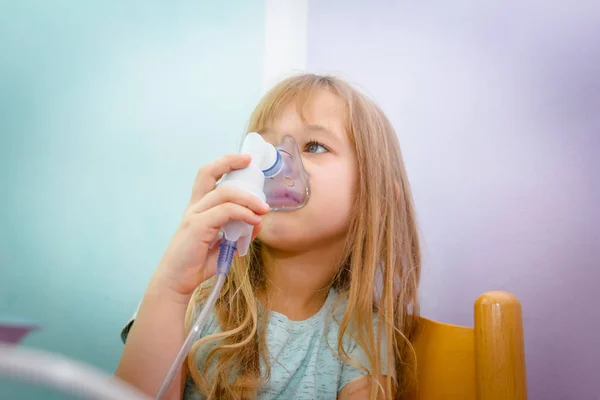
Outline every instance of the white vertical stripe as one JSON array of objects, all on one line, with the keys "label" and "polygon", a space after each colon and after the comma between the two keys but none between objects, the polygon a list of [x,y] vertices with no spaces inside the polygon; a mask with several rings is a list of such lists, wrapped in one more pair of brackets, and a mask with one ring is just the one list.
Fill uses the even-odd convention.
[{"label": "white vertical stripe", "polygon": [[263,74],[263,91],[268,89],[277,82],[289,75],[304,72],[306,68],[306,46],[308,5],[306,0],[265,0],[265,52]]}]

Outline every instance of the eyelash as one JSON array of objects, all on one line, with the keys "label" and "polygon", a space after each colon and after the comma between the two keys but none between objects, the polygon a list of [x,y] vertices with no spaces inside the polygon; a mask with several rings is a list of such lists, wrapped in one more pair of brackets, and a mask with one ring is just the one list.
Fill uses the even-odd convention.
[{"label": "eyelash", "polygon": [[323,147],[328,153],[329,151],[329,150],[327,146],[322,143],[318,141],[313,139],[309,139],[306,144],[305,147],[307,149],[312,145],[317,145]]}]

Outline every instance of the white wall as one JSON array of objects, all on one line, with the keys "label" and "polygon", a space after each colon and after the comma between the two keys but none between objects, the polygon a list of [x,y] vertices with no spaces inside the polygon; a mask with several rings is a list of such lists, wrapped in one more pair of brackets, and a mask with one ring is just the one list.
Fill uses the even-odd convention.
[{"label": "white wall", "polygon": [[472,305],[479,293],[500,288],[514,293],[523,301],[529,390],[531,399],[594,399],[600,389],[594,369],[600,354],[596,333],[600,327],[598,284],[600,280],[598,184],[600,137],[600,8],[590,2],[562,4],[509,2],[490,4],[483,2],[414,2],[378,0],[367,3],[352,1],[309,1],[307,70],[337,74],[364,88],[382,105],[398,131],[415,197],[424,246],[422,310],[426,316],[453,323],[472,325]]}]

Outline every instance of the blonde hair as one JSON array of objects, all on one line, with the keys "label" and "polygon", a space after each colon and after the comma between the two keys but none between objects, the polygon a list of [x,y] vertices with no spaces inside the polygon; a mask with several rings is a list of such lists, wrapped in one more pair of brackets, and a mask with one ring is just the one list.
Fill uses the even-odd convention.
[{"label": "blonde hair", "polygon": [[[342,343],[343,335],[350,335],[361,347],[368,357],[370,368],[362,366],[373,380],[371,399],[376,398],[383,388],[388,398],[397,398],[411,390],[415,379],[416,362],[411,342],[419,311],[417,292],[421,265],[419,243],[411,192],[396,134],[389,120],[374,102],[342,80],[333,77],[305,74],[283,80],[262,98],[251,116],[248,131],[261,131],[269,126],[287,105],[296,103],[300,115],[313,94],[326,89],[345,102],[345,127],[353,145],[358,164],[359,175],[353,210],[342,261],[332,283],[337,292],[349,300],[339,324],[337,351],[342,360],[354,365]],[[260,385],[268,379],[270,370],[266,338],[266,318],[259,317],[259,304],[254,292],[266,285],[260,258],[260,242],[255,239],[247,256],[235,260],[216,304],[215,315],[222,332],[201,339],[194,346],[188,357],[183,376],[190,375],[195,383],[208,398],[255,398]],[[186,316],[186,327],[189,331],[191,315],[207,296],[211,285],[207,283],[196,291]],[[195,355],[202,345],[209,349],[203,369],[199,369]],[[384,380],[377,380],[381,375],[382,354],[386,354],[388,374]],[[267,369],[261,377],[261,358]]]}]

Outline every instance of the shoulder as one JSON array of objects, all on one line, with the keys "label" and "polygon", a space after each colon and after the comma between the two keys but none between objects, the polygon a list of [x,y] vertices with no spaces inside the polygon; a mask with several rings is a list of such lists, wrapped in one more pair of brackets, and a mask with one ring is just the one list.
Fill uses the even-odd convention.
[{"label": "shoulder", "polygon": [[[339,383],[339,390],[346,388],[351,388],[353,393],[356,390],[362,390],[362,385],[358,382],[367,380],[360,379],[370,374],[373,370],[369,359],[374,359],[373,355],[369,357],[368,351],[364,349],[356,338],[356,332],[351,331],[351,327],[344,331],[340,338],[341,321],[347,309],[349,301],[347,295],[343,294],[338,294],[334,292],[328,322],[329,328],[327,334],[330,345],[336,353],[342,364],[341,376]],[[379,323],[379,317],[374,314],[371,320],[366,322],[365,327],[371,326],[376,339],[379,343],[379,347],[378,354],[380,375],[388,375],[388,370],[387,353],[385,331],[378,329]],[[342,349],[338,349],[338,343],[341,338]],[[340,355],[340,351],[346,352],[347,357]]]}]

